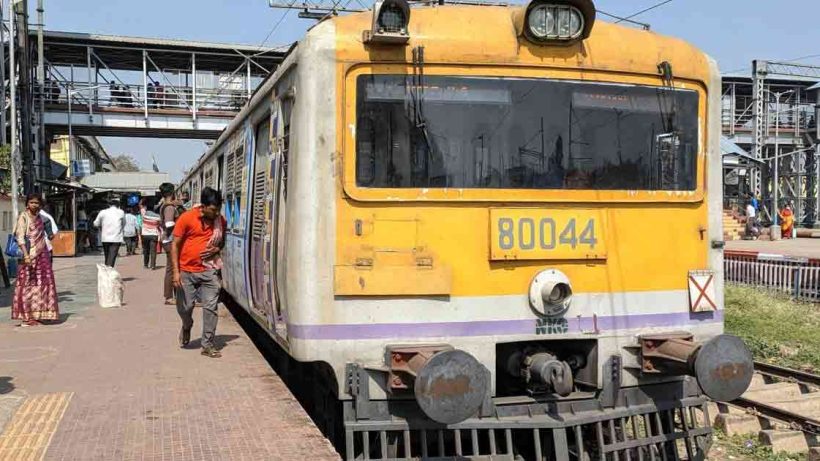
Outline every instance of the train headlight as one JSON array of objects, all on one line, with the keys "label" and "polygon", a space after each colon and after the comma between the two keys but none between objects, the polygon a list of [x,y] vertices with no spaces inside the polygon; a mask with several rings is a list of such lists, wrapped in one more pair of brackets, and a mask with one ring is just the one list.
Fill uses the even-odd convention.
[{"label": "train headlight", "polygon": [[523,31],[525,36],[532,41],[540,43],[554,42],[559,43],[570,43],[588,37],[594,21],[595,10],[594,6],[590,0],[534,0],[526,8]]},{"label": "train headlight", "polygon": [[529,296],[530,304],[533,309],[538,315],[546,317],[554,317],[562,315],[566,313],[570,306],[572,298],[572,290],[570,282],[567,276],[559,270],[552,269],[548,269],[538,273],[534,278],[530,285]]},{"label": "train headlight", "polygon": [[410,9],[407,0],[377,0],[374,5],[371,30],[364,31],[362,40],[366,43],[403,44],[409,40],[408,26],[410,17]]}]

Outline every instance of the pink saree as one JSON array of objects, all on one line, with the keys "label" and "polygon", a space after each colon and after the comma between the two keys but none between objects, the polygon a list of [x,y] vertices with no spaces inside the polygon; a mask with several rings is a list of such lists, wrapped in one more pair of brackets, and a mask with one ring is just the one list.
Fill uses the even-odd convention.
[{"label": "pink saree", "polygon": [[19,264],[12,306],[12,319],[17,319],[25,321],[38,320],[58,320],[59,312],[55,280],[51,262],[51,256],[45,244],[46,234],[44,224],[40,217],[21,216],[18,222],[17,240],[21,248],[26,251],[25,240],[22,236],[27,236],[30,244],[30,250],[31,260],[30,264]]}]

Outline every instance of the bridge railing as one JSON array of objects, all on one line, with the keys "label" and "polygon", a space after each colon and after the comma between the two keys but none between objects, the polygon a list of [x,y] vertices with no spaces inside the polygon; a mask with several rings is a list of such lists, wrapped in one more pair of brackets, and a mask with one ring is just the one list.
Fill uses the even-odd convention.
[{"label": "bridge railing", "polygon": [[733,252],[727,251],[724,256],[725,282],[749,286],[789,295],[796,299],[811,302],[820,302],[820,260],[805,258],[742,252]]},{"label": "bridge railing", "polygon": [[43,89],[38,86],[33,91],[36,102],[42,97],[47,105],[67,105],[70,99],[73,105],[89,106],[89,110],[113,108],[119,110],[151,111],[168,110],[184,111],[191,114],[217,111],[228,112],[236,112],[245,104],[248,98],[247,90],[219,88],[199,88],[171,86],[138,85],[134,84],[96,85],[84,83],[69,84],[55,81],[47,81]]}]

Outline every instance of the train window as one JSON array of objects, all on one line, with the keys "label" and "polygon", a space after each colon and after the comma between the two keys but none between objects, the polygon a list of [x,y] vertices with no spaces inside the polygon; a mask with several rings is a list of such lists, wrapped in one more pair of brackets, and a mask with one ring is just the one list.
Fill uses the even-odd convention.
[{"label": "train window", "polygon": [[266,116],[260,124],[256,127],[255,148],[255,171],[253,179],[252,225],[251,230],[254,239],[259,240],[263,238],[265,230],[265,216],[264,214],[266,202],[265,198],[267,173],[268,173],[266,165],[270,151],[270,124],[269,117]]},{"label": "train window", "polygon": [[698,138],[698,95],[695,91],[643,86],[533,79],[426,76],[422,84],[405,75],[362,75],[357,80],[356,180],[358,187],[402,188],[435,187],[514,189],[679,190],[694,190],[696,186],[696,157]]}]

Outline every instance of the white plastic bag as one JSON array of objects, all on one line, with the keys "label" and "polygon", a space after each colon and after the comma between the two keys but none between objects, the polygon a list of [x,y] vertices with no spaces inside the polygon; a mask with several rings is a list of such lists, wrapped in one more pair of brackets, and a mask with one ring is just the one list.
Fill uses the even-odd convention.
[{"label": "white plastic bag", "polygon": [[103,264],[97,264],[98,272],[98,302],[100,307],[107,308],[121,307],[123,295],[123,285],[121,276],[118,271]]}]

